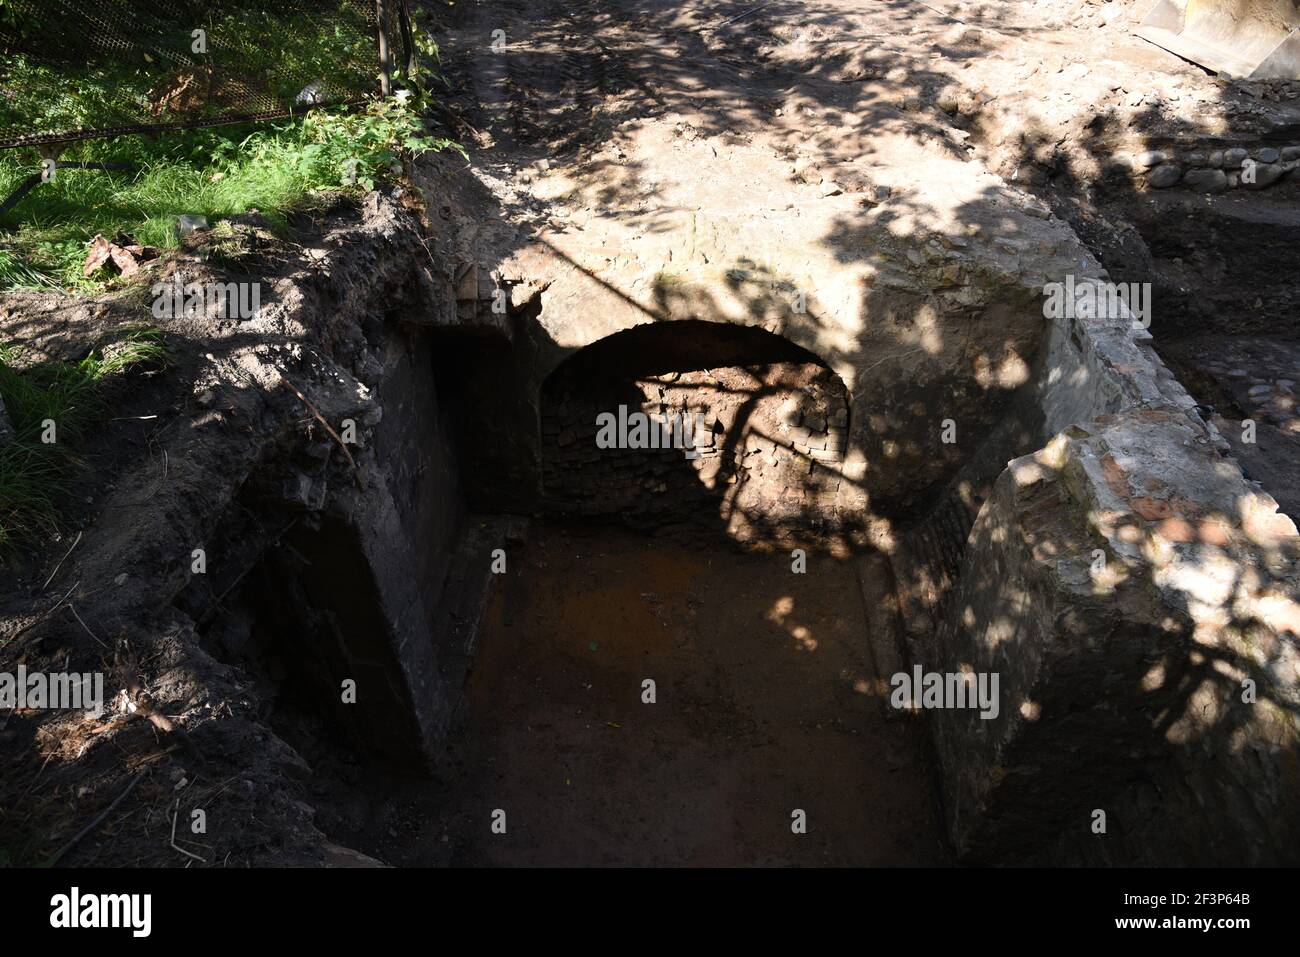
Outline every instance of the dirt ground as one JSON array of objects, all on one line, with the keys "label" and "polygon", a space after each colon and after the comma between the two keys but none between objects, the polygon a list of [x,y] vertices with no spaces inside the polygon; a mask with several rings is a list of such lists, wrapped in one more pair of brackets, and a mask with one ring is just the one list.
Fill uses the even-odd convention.
[{"label": "dirt ground", "polygon": [[[740,554],[724,543],[695,546],[669,544],[632,532],[552,525],[539,528],[497,583],[470,680],[470,715],[447,757],[443,784],[391,781],[328,822],[331,835],[393,864],[759,866],[941,865],[948,862],[923,725],[910,717],[887,717],[874,688],[859,587],[851,563],[813,556],[805,574],[792,574],[788,556]],[[793,811],[806,812],[807,833],[792,833]],[[506,834],[492,833],[492,814],[505,811]],[[643,703],[643,682],[654,681],[655,703]]]}]

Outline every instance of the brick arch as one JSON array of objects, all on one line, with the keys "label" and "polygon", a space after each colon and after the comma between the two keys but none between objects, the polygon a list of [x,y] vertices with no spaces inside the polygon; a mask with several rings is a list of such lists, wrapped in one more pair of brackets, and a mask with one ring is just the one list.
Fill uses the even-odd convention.
[{"label": "brick arch", "polygon": [[[572,362],[591,361],[589,357],[616,350],[620,344],[637,343],[656,354],[688,359],[718,366],[730,351],[745,355],[796,355],[832,370],[851,387],[854,373],[852,365],[826,358],[816,328],[785,322],[778,326],[754,316],[702,318],[691,317],[667,318],[619,326],[616,320],[563,322],[560,329],[549,329],[547,314],[536,317],[550,340],[540,351],[534,363],[535,382],[543,382]],[[715,354],[709,354],[709,348],[720,350]]]},{"label": "brick arch", "polygon": [[682,371],[757,362],[798,361],[813,363],[829,369],[830,365],[814,351],[784,336],[751,324],[693,319],[682,319],[668,322],[642,324],[595,338],[553,362],[543,375],[543,380],[550,381],[558,375],[573,374],[574,369],[597,369],[604,363],[616,358],[643,373],[662,371]]}]

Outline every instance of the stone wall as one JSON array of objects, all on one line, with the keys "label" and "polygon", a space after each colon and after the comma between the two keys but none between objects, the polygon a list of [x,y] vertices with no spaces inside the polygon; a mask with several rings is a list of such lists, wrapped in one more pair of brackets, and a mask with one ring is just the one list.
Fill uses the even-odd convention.
[{"label": "stone wall", "polygon": [[[233,454],[250,445],[246,432],[205,435],[222,467],[241,476],[191,538],[205,546],[209,570],[181,585],[175,600],[220,659],[250,666],[275,658],[287,664],[299,704],[339,719],[335,725],[357,744],[416,766],[432,764],[461,691],[439,673],[445,640],[438,627],[439,600],[465,516],[453,411],[445,407],[433,358],[445,350],[446,331],[419,321],[451,291],[436,283],[419,286],[417,221],[381,197],[377,222],[344,237],[335,271],[325,280],[297,279],[240,332],[251,337],[266,328],[298,330],[311,351],[293,343],[293,350],[328,358],[317,369],[303,368],[276,354],[279,347],[257,346],[232,370],[216,367],[195,385],[198,403],[228,412],[252,372],[266,378],[261,392],[275,398],[260,415],[253,461],[242,463]],[[356,680],[356,704],[343,706],[339,689],[344,679]],[[345,448],[338,439],[347,421],[356,432]]]},{"label": "stone wall", "polygon": [[[1126,316],[1107,318],[1063,317],[1047,322],[1046,344],[1034,368],[1031,383],[1007,409],[999,425],[973,448],[961,447],[965,458],[954,480],[936,497],[935,504],[919,519],[905,524],[899,532],[892,557],[906,631],[915,648],[927,647],[939,622],[954,613],[945,599],[960,576],[968,534],[999,473],[1010,460],[1039,449],[1064,428],[1126,409],[1170,409],[1200,424],[1193,401],[1152,350],[1150,334]],[[1205,427],[1216,448],[1226,448],[1213,428]]]},{"label": "stone wall", "polygon": [[[436,381],[431,371],[440,333],[417,327],[390,328],[384,339],[374,398],[383,415],[369,422],[358,459],[366,473],[363,487],[341,486],[326,502],[326,508],[353,529],[375,585],[388,638],[403,679],[392,682],[408,696],[418,735],[418,752],[425,761],[437,751],[456,707],[459,688],[445,686],[439,673],[445,638],[436,628],[443,583],[447,578],[465,511],[459,475],[459,458],[453,434],[454,422],[441,404]],[[392,737],[383,726],[383,710],[372,712],[372,737]]]},{"label": "stone wall", "polygon": [[[1138,411],[1109,416],[1067,431],[1038,453],[1015,460],[1001,476],[972,529],[952,609],[926,667],[1000,675],[1002,713],[988,721],[972,711],[939,708],[930,714],[941,765],[951,832],[959,851],[972,860],[1127,864],[1248,865],[1295,863],[1300,850],[1299,774],[1300,653],[1295,636],[1300,623],[1300,537],[1272,500],[1252,489],[1195,424],[1175,413]],[[1103,833],[1095,830],[1098,811],[1105,813]]]},{"label": "stone wall", "polygon": [[[1224,441],[1153,352],[1149,334],[1122,317],[1054,320],[1029,394],[969,459],[932,512],[899,534],[892,560],[904,618],[907,665],[944,673],[998,674],[1001,714],[988,720],[969,710],[941,708],[927,713],[938,751],[950,831],[959,852],[972,863],[1225,864],[1294,863],[1300,850],[1300,723],[1300,537],[1274,500],[1244,478]],[[1105,813],[1105,832],[1094,831],[1096,811]]]},{"label": "stone wall", "polygon": [[1300,145],[1240,147],[1224,147],[1209,143],[1147,150],[1133,157],[1132,166],[1146,188],[1161,189],[1176,187],[1203,193],[1215,193],[1233,189],[1263,189],[1276,183],[1300,165]]}]

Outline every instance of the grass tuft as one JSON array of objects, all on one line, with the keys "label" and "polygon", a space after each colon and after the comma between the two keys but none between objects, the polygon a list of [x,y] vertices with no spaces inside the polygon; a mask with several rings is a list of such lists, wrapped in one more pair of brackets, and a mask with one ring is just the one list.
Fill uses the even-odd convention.
[{"label": "grass tuft", "polygon": [[[104,385],[113,377],[141,367],[158,367],[169,358],[158,329],[144,324],[133,324],[117,331],[110,341],[98,345],[79,361],[46,361],[19,369],[20,354],[15,347],[0,348],[0,397],[16,434],[12,441],[0,447],[0,560],[12,557],[17,550],[54,535],[61,527],[59,504],[79,463],[74,450],[84,437],[86,428],[105,414]],[[52,422],[54,442],[47,442]]]}]

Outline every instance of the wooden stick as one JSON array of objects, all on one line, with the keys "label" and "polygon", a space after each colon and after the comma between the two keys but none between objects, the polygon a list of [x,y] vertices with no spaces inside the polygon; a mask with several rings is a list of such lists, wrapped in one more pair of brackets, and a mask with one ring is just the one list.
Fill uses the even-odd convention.
[{"label": "wooden stick", "polygon": [[125,790],[106,808],[68,842],[58,852],[49,862],[49,866],[54,866],[81,840],[90,833],[130,795],[144,775],[143,769],[132,780]]},{"label": "wooden stick", "polygon": [[768,2],[763,3],[729,19],[722,22],[712,29],[716,29],[732,23],[744,18],[772,4],[776,0],[768,0]]},{"label": "wooden stick", "polygon": [[356,468],[356,463],[346,445],[338,434],[318,410],[303,393],[294,386],[288,379],[284,377],[283,381],[307,407],[312,414],[327,432],[338,444],[354,469]]},{"label": "wooden stick", "polygon": [[68,606],[74,617],[87,633],[98,643],[107,650],[110,647],[96,635],[85,623],[77,612],[73,604],[70,602]]},{"label": "wooden stick", "polygon": [[202,863],[207,863],[205,859],[198,855],[179,847],[176,843],[176,835],[177,817],[180,801],[178,796],[173,809],[172,818],[172,829],[170,845],[173,849],[181,853]]},{"label": "wooden stick", "polygon": [[64,555],[59,561],[50,575],[42,586],[42,591],[48,586],[57,574],[63,563],[79,543],[85,530],[78,532],[76,538],[70,547]]}]

